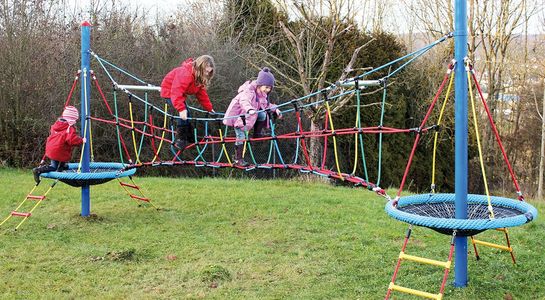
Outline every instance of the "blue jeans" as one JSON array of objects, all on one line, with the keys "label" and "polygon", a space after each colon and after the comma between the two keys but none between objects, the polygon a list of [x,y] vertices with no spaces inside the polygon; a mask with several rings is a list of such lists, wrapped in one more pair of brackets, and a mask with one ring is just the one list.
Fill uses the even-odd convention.
[{"label": "blue jeans", "polygon": [[41,166],[34,169],[36,173],[40,174],[54,171],[62,171],[66,169],[67,169],[67,167],[66,162],[60,162],[55,160],[51,160],[50,165]]},{"label": "blue jeans", "polygon": [[[175,119],[177,123],[177,127],[181,127],[190,125],[190,122],[188,118],[188,120],[184,120],[179,117],[179,115],[177,115]],[[171,99],[165,99],[168,104],[177,112],[178,112],[174,107],[172,103]],[[189,119],[191,116],[189,108],[186,105],[187,115]]]},{"label": "blue jeans", "polygon": [[[236,127],[234,128],[237,141],[236,140],[235,145],[239,145],[243,144],[246,137],[243,128],[238,128]],[[256,122],[261,122],[266,120],[266,113],[262,111],[258,113]]]}]

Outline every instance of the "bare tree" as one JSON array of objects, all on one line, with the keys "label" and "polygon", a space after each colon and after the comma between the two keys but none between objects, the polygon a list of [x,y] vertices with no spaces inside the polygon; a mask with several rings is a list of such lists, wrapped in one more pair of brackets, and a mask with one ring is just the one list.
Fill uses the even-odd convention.
[{"label": "bare tree", "polygon": [[[355,8],[357,2],[352,0],[333,0],[325,1],[309,0],[305,3],[294,3],[282,0],[278,0],[276,4],[284,14],[296,17],[300,22],[279,22],[283,37],[286,42],[287,55],[288,59],[280,57],[273,53],[268,52],[264,46],[259,47],[265,54],[265,60],[275,71],[294,96],[303,94],[308,95],[313,92],[322,90],[332,83],[327,81],[334,57],[334,49],[338,44],[343,35],[349,31],[354,29],[357,10]],[[341,78],[345,78],[353,70],[355,58],[365,45],[359,45],[352,54],[352,58],[345,68]],[[321,128],[319,121],[321,117],[316,107],[311,107],[311,120],[310,129],[314,131]],[[310,142],[310,151],[313,161],[317,161],[320,145],[319,139],[312,138]]]}]

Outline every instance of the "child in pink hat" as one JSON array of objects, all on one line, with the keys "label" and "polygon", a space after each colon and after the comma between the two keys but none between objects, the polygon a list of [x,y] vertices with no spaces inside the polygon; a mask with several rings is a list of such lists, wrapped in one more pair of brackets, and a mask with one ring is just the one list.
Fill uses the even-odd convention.
[{"label": "child in pink hat", "polygon": [[52,171],[61,171],[66,168],[66,164],[71,158],[73,148],[82,144],[87,140],[79,136],[76,132],[74,125],[79,118],[78,110],[73,106],[66,106],[60,118],[51,126],[50,133],[46,143],[46,155],[51,161],[50,165],[39,166],[33,169],[33,175],[37,185],[40,181],[40,174]]}]

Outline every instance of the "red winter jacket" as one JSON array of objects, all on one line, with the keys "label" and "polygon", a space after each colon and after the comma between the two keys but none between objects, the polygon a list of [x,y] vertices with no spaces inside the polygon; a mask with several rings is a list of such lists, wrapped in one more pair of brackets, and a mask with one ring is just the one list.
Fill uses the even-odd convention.
[{"label": "red winter jacket", "polygon": [[61,162],[68,162],[71,158],[72,150],[74,147],[82,144],[83,140],[80,136],[76,134],[76,131],[74,127],[69,125],[66,121],[58,119],[52,126],[50,130],[50,135],[47,140],[46,145],[46,156],[52,160],[55,160]]},{"label": "red winter jacket", "polygon": [[185,101],[188,95],[195,95],[201,105],[205,110],[211,112],[213,108],[208,95],[207,94],[205,86],[201,85],[197,86],[195,82],[195,77],[192,65],[194,59],[190,58],[183,62],[180,66],[170,71],[164,78],[161,84],[161,97],[164,98],[171,99],[172,102],[177,111],[182,111],[186,109]]}]

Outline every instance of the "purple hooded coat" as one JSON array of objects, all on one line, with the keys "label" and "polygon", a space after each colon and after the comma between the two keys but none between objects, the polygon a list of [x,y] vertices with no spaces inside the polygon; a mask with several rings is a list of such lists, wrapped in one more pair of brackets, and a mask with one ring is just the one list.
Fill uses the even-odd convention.
[{"label": "purple hooded coat", "polygon": [[[247,131],[253,127],[257,119],[257,114],[249,115],[248,112],[250,109],[259,110],[263,110],[269,108],[274,110],[276,106],[270,104],[266,96],[265,97],[259,96],[256,90],[257,86],[256,81],[248,81],[238,88],[238,94],[231,102],[225,114],[225,118],[223,122],[225,125],[243,129]],[[245,115],[246,121],[246,127],[244,128],[243,122],[241,117],[236,118],[232,117],[238,115]]]}]

